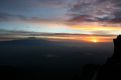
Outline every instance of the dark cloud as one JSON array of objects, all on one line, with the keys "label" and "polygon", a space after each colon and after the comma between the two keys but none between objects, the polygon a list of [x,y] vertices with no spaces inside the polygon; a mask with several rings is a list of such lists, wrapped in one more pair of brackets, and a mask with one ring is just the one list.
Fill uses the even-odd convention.
[{"label": "dark cloud", "polygon": [[102,21],[113,22],[120,22],[120,20],[116,18],[120,18],[121,16],[121,1],[119,0],[78,0],[76,4],[73,5],[69,12],[69,14],[72,14],[70,19],[69,21],[79,22],[80,20],[80,22],[85,21],[91,21],[95,22],[100,21],[104,22]]},{"label": "dark cloud", "polygon": [[[73,23],[74,22],[86,22],[84,21],[91,22],[103,22],[120,23],[121,14],[121,0],[0,0],[0,21],[10,21],[15,20],[32,21],[42,21],[43,19],[46,20],[54,20],[56,21],[62,18],[64,21],[63,16],[65,19],[65,16],[66,10],[63,9],[67,8],[68,9],[69,7],[69,11],[67,13],[69,17],[69,22]],[[60,10],[62,10],[62,16],[61,14]],[[57,8],[58,9],[56,11],[55,8]],[[62,8],[58,8],[59,7],[64,7]]]},{"label": "dark cloud", "polygon": [[107,22],[116,23],[121,23],[121,18],[114,18],[116,19],[112,19]]},{"label": "dark cloud", "polygon": [[0,4],[1,8],[7,9],[18,10],[18,11],[21,10],[31,10],[29,9],[33,8],[37,7],[35,8],[44,7],[50,7],[48,8],[52,7],[56,7],[55,8],[59,6],[62,7],[66,5],[64,4],[68,4],[70,0],[0,0]]},{"label": "dark cloud", "polygon": [[68,1],[70,0],[38,0],[40,1],[40,5],[45,6],[49,6],[47,5],[52,6],[57,6],[55,7],[60,6],[67,6],[64,4],[68,4]]},{"label": "dark cloud", "polygon": [[79,21],[83,22],[81,21],[86,21],[88,17],[87,15],[82,15],[80,16],[76,16],[69,21],[73,22],[76,21],[77,22],[81,22]]},{"label": "dark cloud", "polygon": [[[31,37],[35,36],[35,37],[48,36],[46,37],[51,36],[51,37],[54,36],[64,37],[75,36],[92,36],[89,34],[77,34],[73,33],[75,34],[65,33],[46,33],[38,32],[24,31],[18,31],[6,30],[0,29],[0,39],[2,37],[6,37],[4,38],[9,37],[21,38],[24,37],[22,38],[27,37]],[[108,31],[93,31],[93,34],[96,36],[112,36],[112,34],[108,33],[106,32]],[[106,35],[103,35],[104,34]]]},{"label": "dark cloud", "polygon": [[22,15],[15,15],[7,13],[4,13],[0,12],[0,21],[6,21],[19,20],[26,20],[28,18]]},{"label": "dark cloud", "polygon": [[[28,17],[24,15],[17,15],[8,13],[4,13],[0,12],[0,22],[4,21],[3,22],[9,21],[7,22],[11,21],[15,21],[26,22],[42,22],[55,21],[54,17],[53,19],[45,19],[38,17]],[[57,21],[57,20],[56,19],[56,21]]]},{"label": "dark cloud", "polygon": [[70,1],[72,0],[0,0],[0,21],[9,20],[11,19],[11,21],[14,17],[15,21],[17,19],[21,19],[19,18],[24,19],[24,18],[27,19],[35,19],[36,17],[36,20],[43,19],[50,19],[51,17],[52,21],[54,19],[58,20],[56,19],[61,19],[62,16],[62,19],[65,14],[67,6],[72,3],[74,3]]}]

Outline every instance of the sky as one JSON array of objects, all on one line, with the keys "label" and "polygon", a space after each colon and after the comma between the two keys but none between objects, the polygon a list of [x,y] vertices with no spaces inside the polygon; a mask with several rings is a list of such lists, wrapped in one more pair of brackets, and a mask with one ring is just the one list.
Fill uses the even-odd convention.
[{"label": "sky", "polygon": [[42,35],[43,37],[42,33],[48,33],[52,34],[50,37],[54,34],[58,33],[64,36],[68,34],[68,35],[75,34],[73,37],[75,38],[76,34],[83,35],[85,35],[104,36],[108,37],[112,35],[113,37],[111,38],[114,38],[114,35],[118,35],[121,34],[121,1],[119,0],[0,0],[0,35],[2,38],[7,36],[8,37],[14,36],[19,34],[19,36],[23,36],[23,32],[25,36],[29,34],[29,37],[31,34]]}]

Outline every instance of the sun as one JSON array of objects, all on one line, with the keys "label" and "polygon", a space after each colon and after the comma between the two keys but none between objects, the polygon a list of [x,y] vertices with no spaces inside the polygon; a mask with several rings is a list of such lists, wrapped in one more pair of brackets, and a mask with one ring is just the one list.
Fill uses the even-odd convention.
[{"label": "sun", "polygon": [[96,43],[98,42],[98,39],[92,39],[89,41]]}]

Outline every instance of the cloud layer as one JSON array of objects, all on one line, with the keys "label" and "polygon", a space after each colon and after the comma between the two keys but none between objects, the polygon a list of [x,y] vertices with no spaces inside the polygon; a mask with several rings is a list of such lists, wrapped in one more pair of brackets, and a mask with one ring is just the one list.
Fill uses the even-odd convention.
[{"label": "cloud layer", "polygon": [[119,23],[121,22],[121,13],[120,15],[121,11],[121,1],[119,0],[78,0],[78,2],[74,5],[73,6],[70,10],[70,14],[72,15],[71,17],[71,21],[76,22],[86,21],[95,22],[99,21],[104,22],[104,21],[108,22]]},{"label": "cloud layer", "polygon": [[[61,20],[66,20],[68,18],[70,22],[86,22],[84,21],[93,22],[103,22],[120,23],[121,21],[121,1],[119,0],[10,0],[1,0],[0,3],[0,20],[17,19],[21,19],[25,20],[30,19],[36,20],[37,19],[44,19],[51,20],[51,19],[55,20],[55,21],[60,19]],[[66,15],[67,14],[69,15]]]},{"label": "cloud layer", "polygon": [[107,35],[114,34],[112,35],[121,33],[121,9],[121,1],[119,0],[0,0],[0,29],[15,30],[15,31],[20,30],[38,32],[42,32],[65,33],[71,33],[90,34],[99,34],[99,35],[103,34]]}]

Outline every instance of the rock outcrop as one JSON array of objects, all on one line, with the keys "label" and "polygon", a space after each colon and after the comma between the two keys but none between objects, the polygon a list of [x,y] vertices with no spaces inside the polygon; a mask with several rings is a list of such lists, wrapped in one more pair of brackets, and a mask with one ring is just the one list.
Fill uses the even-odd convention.
[{"label": "rock outcrop", "polygon": [[114,41],[114,52],[111,58],[108,59],[106,63],[102,66],[98,72],[98,75],[96,80],[121,80],[121,35],[119,35],[116,39],[112,40]]}]

